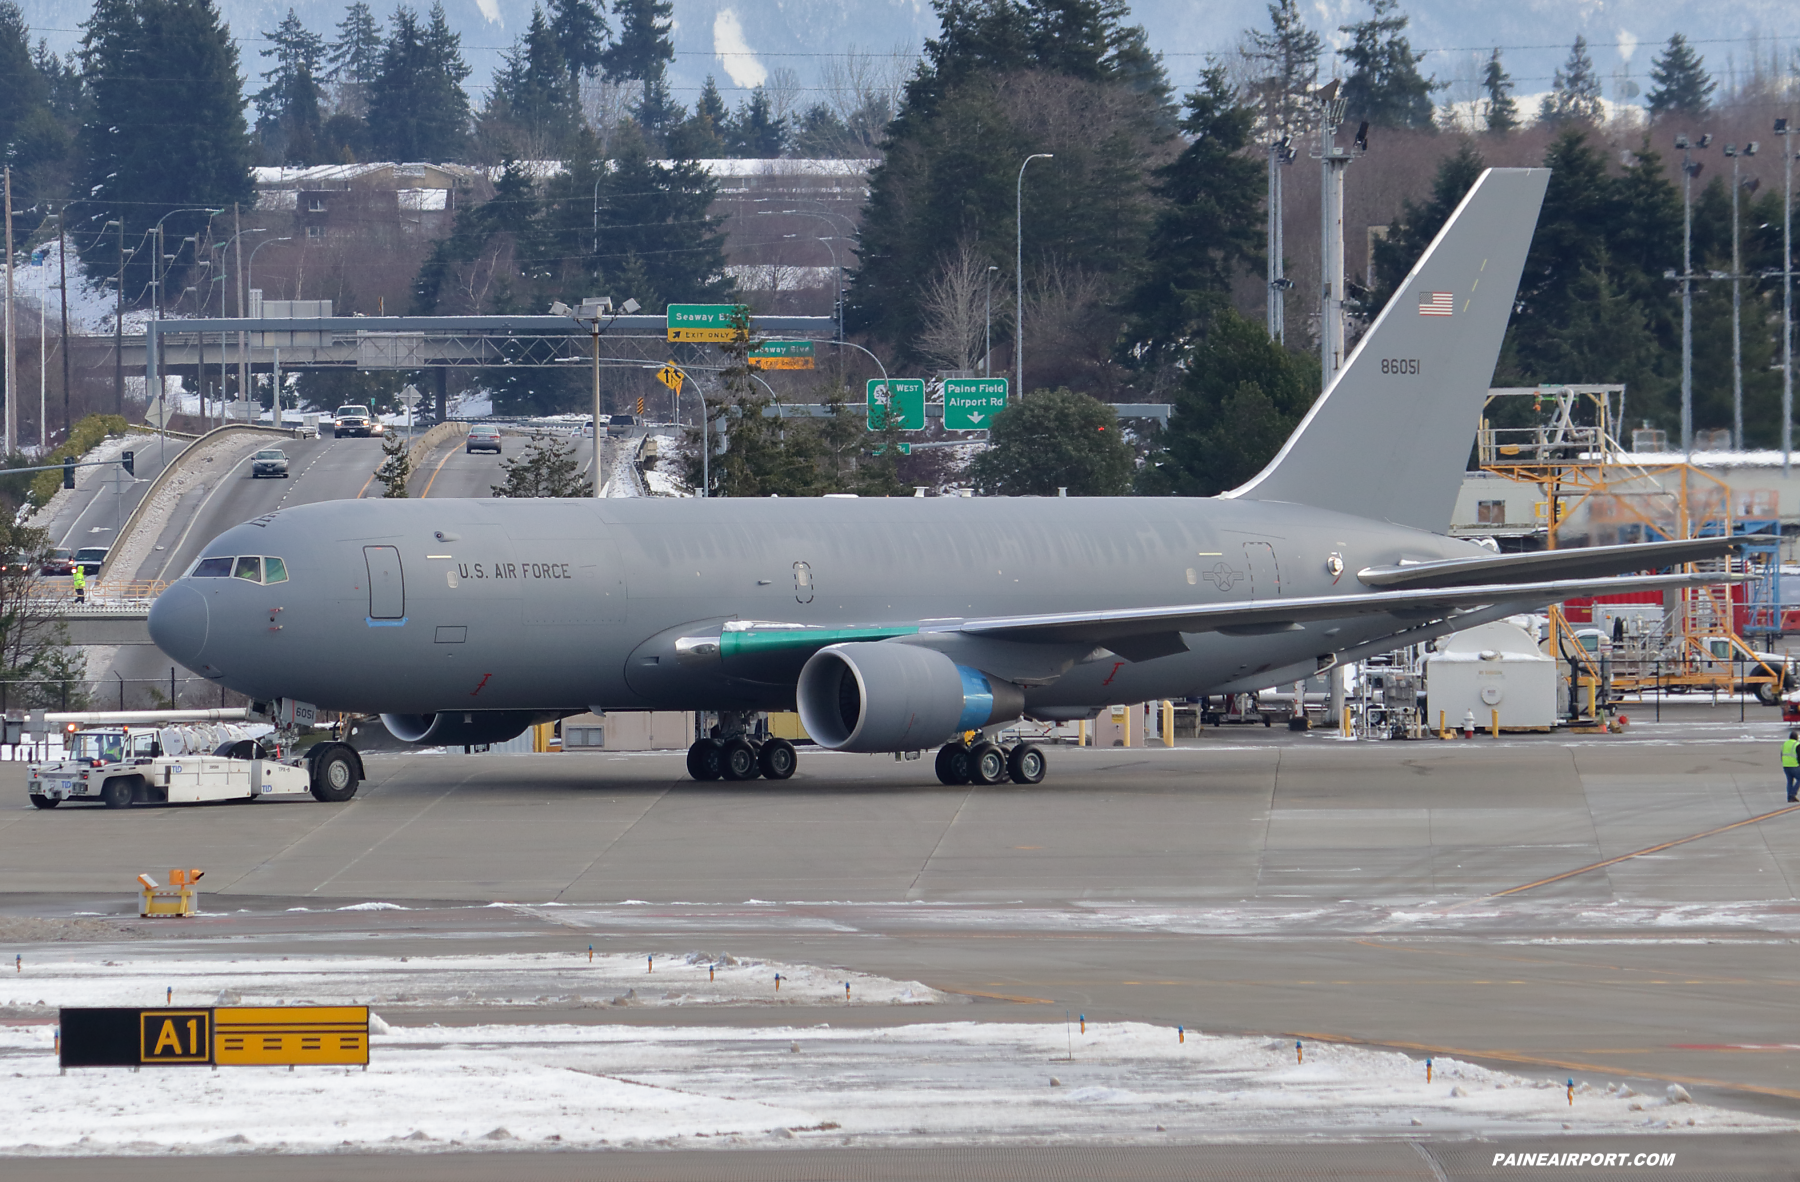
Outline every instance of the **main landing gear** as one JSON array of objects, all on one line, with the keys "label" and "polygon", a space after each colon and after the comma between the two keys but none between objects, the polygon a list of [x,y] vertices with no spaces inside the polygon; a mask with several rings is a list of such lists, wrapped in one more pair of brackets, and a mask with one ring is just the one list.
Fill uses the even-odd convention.
[{"label": "main landing gear", "polygon": [[780,738],[771,738],[760,742],[741,736],[724,740],[709,738],[699,740],[690,747],[687,756],[687,771],[696,780],[749,781],[759,776],[772,780],[784,780],[793,776],[797,763],[796,751],[792,743]]},{"label": "main landing gear", "polygon": [[937,754],[935,767],[938,778],[946,785],[970,784],[997,785],[1008,780],[1020,784],[1038,784],[1044,779],[1047,769],[1046,757],[1035,744],[1023,743],[1008,749],[984,740],[971,745],[955,742],[944,745]]}]

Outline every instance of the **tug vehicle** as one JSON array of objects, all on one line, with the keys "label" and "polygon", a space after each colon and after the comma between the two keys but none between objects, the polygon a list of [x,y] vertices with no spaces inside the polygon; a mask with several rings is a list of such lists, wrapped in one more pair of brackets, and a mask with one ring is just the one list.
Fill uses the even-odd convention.
[{"label": "tug vehicle", "polygon": [[98,803],[114,809],[136,804],[180,804],[242,799],[293,798],[309,794],[321,801],[339,803],[353,798],[363,776],[361,760],[348,744],[328,740],[296,752],[249,737],[238,727],[152,727],[104,726],[73,730],[65,736],[65,758],[29,766],[28,791],[32,805],[47,810],[67,801]]}]

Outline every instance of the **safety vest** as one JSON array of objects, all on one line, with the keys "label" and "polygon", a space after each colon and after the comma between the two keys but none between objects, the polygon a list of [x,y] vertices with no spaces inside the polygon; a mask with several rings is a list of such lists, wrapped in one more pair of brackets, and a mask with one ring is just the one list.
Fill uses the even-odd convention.
[{"label": "safety vest", "polygon": [[1789,739],[1783,741],[1781,748],[1781,759],[1783,767],[1800,767],[1800,740]]},{"label": "safety vest", "polygon": [[74,589],[81,590],[85,588],[85,573],[84,568],[80,565],[75,565],[72,571],[72,584]]}]

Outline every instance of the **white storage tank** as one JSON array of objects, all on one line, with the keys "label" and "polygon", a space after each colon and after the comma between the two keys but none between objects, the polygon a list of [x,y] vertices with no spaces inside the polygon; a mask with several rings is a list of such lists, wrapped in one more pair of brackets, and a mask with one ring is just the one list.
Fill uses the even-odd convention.
[{"label": "white storage tank", "polygon": [[1478,730],[1489,729],[1495,709],[1502,729],[1550,729],[1555,723],[1556,695],[1556,661],[1541,651],[1534,636],[1512,621],[1498,621],[1456,633],[1437,641],[1437,651],[1426,658],[1427,723],[1434,728],[1442,715],[1451,729],[1461,728],[1466,714],[1473,712]]}]

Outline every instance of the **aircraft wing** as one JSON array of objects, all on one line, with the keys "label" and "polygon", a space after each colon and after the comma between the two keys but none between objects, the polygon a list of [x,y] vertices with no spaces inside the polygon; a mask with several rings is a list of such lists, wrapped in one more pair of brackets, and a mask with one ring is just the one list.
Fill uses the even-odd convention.
[{"label": "aircraft wing", "polygon": [[1580,596],[1699,586],[1739,580],[1735,575],[1681,573],[1627,577],[1568,579],[1526,583],[1492,583],[1442,588],[1416,588],[1333,596],[1261,599],[1247,602],[971,619],[924,628],[1031,643],[1089,644],[1104,647],[1130,660],[1145,660],[1184,651],[1181,633],[1216,632],[1233,635],[1264,635],[1302,629],[1307,623],[1381,614],[1409,620],[1424,620],[1461,610],[1499,603],[1516,604],[1519,611]]},{"label": "aircraft wing", "polygon": [[1511,583],[1534,583],[1553,578],[1582,579],[1656,569],[1725,557],[1741,542],[1742,538],[1718,537],[1580,548],[1507,555],[1492,554],[1443,560],[1364,568],[1356,574],[1360,582],[1374,588],[1439,588]]}]

